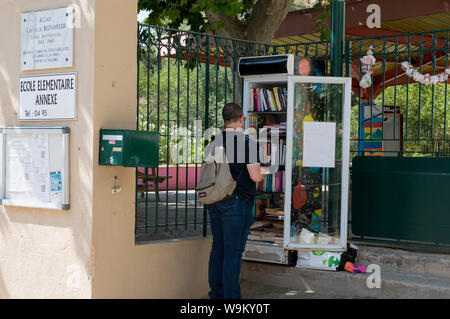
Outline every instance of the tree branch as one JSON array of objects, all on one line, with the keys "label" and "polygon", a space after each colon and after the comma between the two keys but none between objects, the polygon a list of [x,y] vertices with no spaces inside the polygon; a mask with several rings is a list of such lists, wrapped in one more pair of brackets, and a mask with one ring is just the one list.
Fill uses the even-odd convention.
[{"label": "tree branch", "polygon": [[260,42],[270,44],[275,33],[286,16],[293,1],[294,0],[258,0],[253,7],[253,12],[246,30],[245,38],[251,41]]},{"label": "tree branch", "polygon": [[229,38],[243,39],[244,35],[245,27],[238,21],[221,12],[213,12],[212,10],[208,10],[205,12],[209,22],[214,27],[217,23],[221,22],[225,25],[217,31],[217,35]]}]

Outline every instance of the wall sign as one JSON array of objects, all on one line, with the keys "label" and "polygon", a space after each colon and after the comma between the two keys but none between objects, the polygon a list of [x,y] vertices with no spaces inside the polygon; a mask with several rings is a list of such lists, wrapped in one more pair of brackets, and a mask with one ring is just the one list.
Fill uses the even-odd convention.
[{"label": "wall sign", "polygon": [[22,76],[19,77],[19,120],[76,120],[76,72],[70,73],[66,73],[42,75]]},{"label": "wall sign", "polygon": [[56,68],[69,67],[73,67],[73,39],[74,11],[73,7],[65,7],[61,8],[23,13],[21,15],[21,71],[30,70]]}]

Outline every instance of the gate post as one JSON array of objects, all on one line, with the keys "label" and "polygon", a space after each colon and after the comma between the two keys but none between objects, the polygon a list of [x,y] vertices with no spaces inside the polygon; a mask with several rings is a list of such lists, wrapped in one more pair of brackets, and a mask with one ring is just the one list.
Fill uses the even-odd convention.
[{"label": "gate post", "polygon": [[[344,48],[345,34],[345,0],[336,0],[331,3],[332,8],[331,13],[331,76],[342,77],[343,75]],[[337,221],[337,217],[339,214],[341,201],[340,196],[332,195],[328,199],[328,230],[329,234],[332,234],[339,230],[340,226]],[[340,111],[342,104],[336,100],[331,100],[330,121],[341,122],[342,112]],[[336,185],[340,185],[340,175],[335,168],[328,168],[327,171],[328,175],[329,191]],[[340,236],[346,236],[346,234],[340,234]],[[335,192],[331,192],[328,194],[332,194]]]},{"label": "gate post", "polygon": [[331,59],[331,76],[343,76],[343,56],[344,52],[345,30],[345,0],[334,0],[331,5]]}]

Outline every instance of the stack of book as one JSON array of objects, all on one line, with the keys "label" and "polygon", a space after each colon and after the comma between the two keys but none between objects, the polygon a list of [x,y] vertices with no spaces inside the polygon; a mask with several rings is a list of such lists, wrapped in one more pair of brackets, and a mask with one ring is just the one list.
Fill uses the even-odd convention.
[{"label": "stack of book", "polygon": [[273,87],[272,89],[256,88],[250,89],[250,102],[249,111],[255,111],[259,112],[270,111],[272,112],[277,111],[285,111],[287,107],[287,89],[279,87]]},{"label": "stack of book", "polygon": [[[284,210],[281,208],[266,208],[264,217],[265,219],[274,220],[282,220],[284,217]],[[272,226],[275,228],[282,229],[283,229],[283,223],[281,222],[273,222]]]},{"label": "stack of book", "polygon": [[284,211],[280,208],[275,209],[266,209],[266,216],[261,221],[257,221],[251,226],[249,235],[248,236],[248,240],[258,241],[263,242],[281,244],[283,243],[283,228],[284,224],[283,220],[270,220],[270,215],[267,211],[270,210],[274,210],[278,211],[272,215],[280,217],[284,216]]}]

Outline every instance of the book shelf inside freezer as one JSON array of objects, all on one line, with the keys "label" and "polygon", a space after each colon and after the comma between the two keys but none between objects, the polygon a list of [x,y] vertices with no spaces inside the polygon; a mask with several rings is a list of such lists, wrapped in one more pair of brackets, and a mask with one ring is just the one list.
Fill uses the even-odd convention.
[{"label": "book shelf inside freezer", "polygon": [[248,81],[246,91],[244,95],[244,112],[247,118],[246,127],[257,138],[259,147],[259,161],[264,166],[269,166],[273,173],[266,176],[262,182],[257,183],[257,194],[253,209],[255,222],[251,227],[248,239],[250,245],[260,245],[264,247],[283,247],[284,229],[285,172],[286,152],[286,120],[288,103],[287,78],[283,81]]}]

